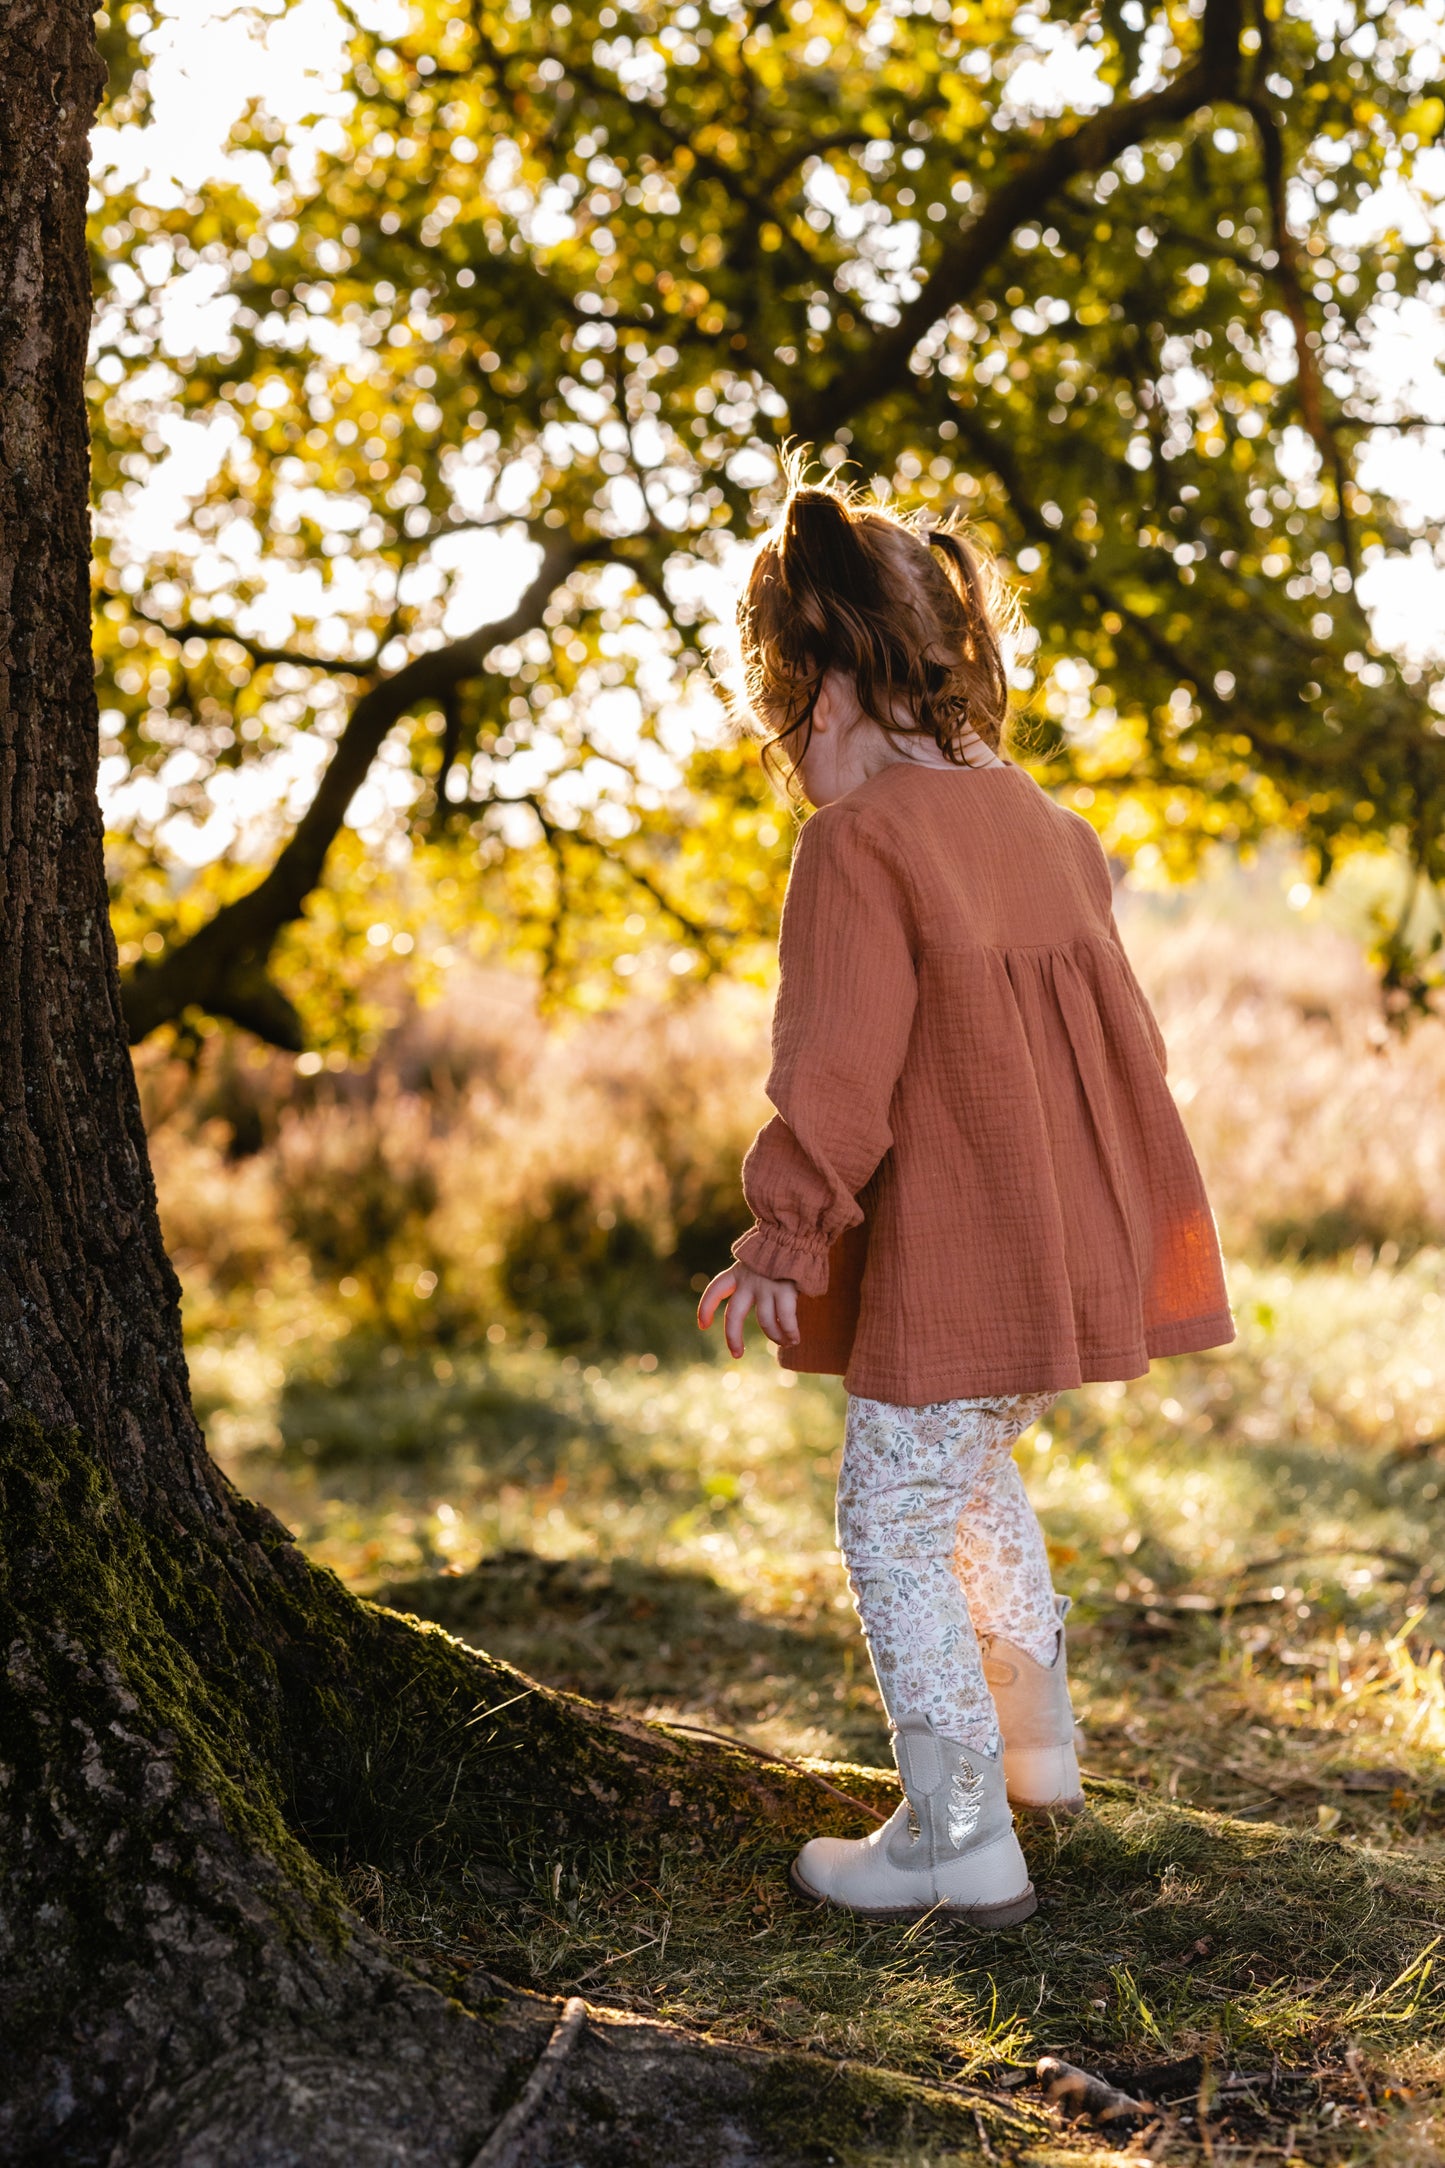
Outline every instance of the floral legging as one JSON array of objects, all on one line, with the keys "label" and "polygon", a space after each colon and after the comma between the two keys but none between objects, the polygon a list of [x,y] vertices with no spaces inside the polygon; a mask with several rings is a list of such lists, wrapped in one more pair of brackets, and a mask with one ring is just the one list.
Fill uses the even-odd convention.
[{"label": "floral legging", "polygon": [[910,1712],[930,1716],[938,1733],[992,1755],[1000,1746],[996,1715],[982,1666],[979,1637],[1001,1636],[1040,1662],[1052,1663],[1057,1647],[1058,1620],[1045,1542],[1011,1453],[1015,1439],[1047,1410],[1057,1395],[1047,1394],[959,1400],[909,1407],[849,1395],[837,1504],[837,1536],[885,1706],[893,1723]]}]

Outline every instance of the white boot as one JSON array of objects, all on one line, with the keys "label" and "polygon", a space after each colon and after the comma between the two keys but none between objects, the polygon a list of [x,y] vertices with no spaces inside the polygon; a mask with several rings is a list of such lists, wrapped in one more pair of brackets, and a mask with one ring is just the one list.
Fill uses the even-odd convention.
[{"label": "white boot", "polygon": [[1007,1927],[1034,1913],[1037,1900],[1013,1826],[1001,1760],[938,1735],[925,1715],[906,1715],[893,1734],[894,1752],[905,1796],[890,1820],[863,1840],[816,1838],[804,1846],[791,1871],[792,1885],[806,1898],[886,1920],[915,1918],[937,1909],[987,1927]]},{"label": "white boot", "polygon": [[1071,1602],[1066,1598],[1055,1598],[1059,1620],[1057,1648],[1053,1663],[1047,1667],[999,1637],[985,1645],[983,1667],[994,1700],[1003,1741],[1003,1761],[1008,1799],[1015,1807],[1076,1814],[1085,1805],[1076,1752],[1081,1739],[1076,1729],[1068,1690],[1065,1621]]}]

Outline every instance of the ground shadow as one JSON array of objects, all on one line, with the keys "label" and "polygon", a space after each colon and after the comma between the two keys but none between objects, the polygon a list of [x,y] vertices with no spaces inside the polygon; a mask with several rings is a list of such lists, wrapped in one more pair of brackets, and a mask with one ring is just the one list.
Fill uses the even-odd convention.
[{"label": "ground shadow", "polygon": [[737,1594],[698,1570],[665,1568],[632,1560],[551,1559],[515,1548],[483,1559],[469,1572],[434,1575],[398,1582],[378,1592],[378,1600],[431,1621],[548,1684],[640,1713],[676,1712],[702,1723],[767,1737],[768,1726],[785,1723],[793,1732],[824,1724],[837,1754],[875,1765],[890,1761],[886,1728],[852,1616],[819,1609],[802,1622],[782,1622],[756,1612]]},{"label": "ground shadow", "polygon": [[651,1468],[634,1435],[625,1440],[576,1395],[520,1392],[483,1373],[438,1377],[432,1358],[399,1356],[390,1365],[384,1359],[349,1362],[344,1368],[305,1370],[287,1377],[276,1413],[283,1457],[328,1469],[438,1460],[463,1450],[493,1477],[523,1472],[529,1480],[551,1478],[564,1457],[580,1449],[625,1488],[647,1483]]}]

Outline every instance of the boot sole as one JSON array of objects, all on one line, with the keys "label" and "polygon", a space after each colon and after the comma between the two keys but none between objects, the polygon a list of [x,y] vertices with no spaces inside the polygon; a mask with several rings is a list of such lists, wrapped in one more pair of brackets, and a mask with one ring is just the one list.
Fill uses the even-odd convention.
[{"label": "boot sole", "polygon": [[944,1903],[896,1907],[870,1907],[844,1904],[814,1889],[799,1872],[794,1862],[789,1871],[789,1881],[795,1893],[814,1906],[842,1910],[860,1917],[881,1921],[915,1921],[935,1913],[985,1929],[999,1929],[1018,1924],[1033,1915],[1038,1907],[1038,1900],[1031,1880],[1016,1898],[1000,1903],[971,1906],[957,1906]]},{"label": "boot sole", "polygon": [[1072,1818],[1084,1813],[1087,1803],[1085,1797],[1081,1794],[1073,1798],[1046,1802],[1029,1802],[1010,1799],[1009,1804],[1015,1816],[1032,1822],[1050,1822],[1059,1817]]}]

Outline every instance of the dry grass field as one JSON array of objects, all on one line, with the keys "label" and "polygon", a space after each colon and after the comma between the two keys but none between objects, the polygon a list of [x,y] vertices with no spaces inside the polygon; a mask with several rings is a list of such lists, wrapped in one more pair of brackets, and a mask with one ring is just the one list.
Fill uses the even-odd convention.
[{"label": "dry grass field", "polygon": [[[799,2043],[975,2090],[982,2160],[1414,2167],[1445,2160],[1445,2008],[1438,1986],[1445,1871],[1445,1025],[1390,1034],[1356,942],[1239,885],[1200,904],[1131,902],[1125,932],[1170,1040],[1172,1078],[1207,1172],[1228,1254],[1240,1338],[1233,1348],[1156,1365],[1147,1380],[1068,1394],[1018,1452],[1076,1614],[1073,1641],[1092,1809],[1077,1825],[1028,1837],[1042,1909],[1021,1931],[985,1938],[942,1924],[870,1929],[799,1910],[764,1839],[729,1856],[518,1858],[505,1882],[354,1874],[356,1903],[401,1944],[756,2042]],[[663,1721],[716,1728],[811,1765],[863,1801],[886,1799],[886,1732],[831,1541],[831,1496],[842,1409],[837,1382],[786,1378],[760,1348],[734,1368],[696,1341],[690,1293],[737,1228],[736,1160],[761,1110],[767,997],[745,986],[544,1031],[519,983],[498,973],[399,1023],[372,1072],[301,1079],[212,1044],[193,1079],[152,1058],[143,1070],[165,1220],[185,1285],[194,1379],[217,1455],[354,1586],[506,1656],[534,1677]],[[1127,2084],[1150,2113],[1115,2133],[1061,2123],[1031,2078],[1046,2050]]]}]

